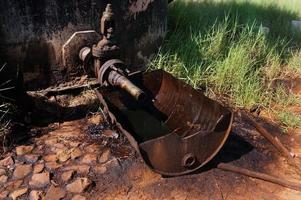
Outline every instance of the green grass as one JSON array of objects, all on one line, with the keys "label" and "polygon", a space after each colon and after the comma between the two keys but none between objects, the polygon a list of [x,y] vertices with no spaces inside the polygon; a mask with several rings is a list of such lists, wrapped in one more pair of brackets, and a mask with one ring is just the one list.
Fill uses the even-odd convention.
[{"label": "green grass", "polygon": [[285,127],[295,128],[300,127],[301,121],[301,115],[296,113],[285,111],[280,111],[278,112],[277,113],[278,117],[282,123]]},{"label": "green grass", "polygon": [[[157,56],[151,61],[150,69],[164,69],[196,88],[204,85],[208,95],[212,97],[226,96],[231,106],[250,107],[255,104],[269,109],[275,104],[288,103],[279,96],[279,89],[271,84],[274,79],[283,78],[289,74],[300,72],[301,60],[300,46],[301,42],[301,33],[293,32],[290,26],[291,20],[301,19],[301,3],[297,1],[263,1],[253,0],[249,1],[237,0],[221,1],[217,0],[205,1],[176,0],[169,8],[168,34]],[[268,26],[271,32],[267,35],[260,30],[261,26]],[[285,100],[291,100],[291,97],[286,97]]]}]

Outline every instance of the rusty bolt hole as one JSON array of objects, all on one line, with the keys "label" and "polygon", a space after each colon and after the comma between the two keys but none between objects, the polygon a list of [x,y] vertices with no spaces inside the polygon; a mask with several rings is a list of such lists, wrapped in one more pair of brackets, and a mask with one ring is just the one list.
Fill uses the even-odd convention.
[{"label": "rusty bolt hole", "polygon": [[191,167],[195,164],[196,160],[194,155],[192,154],[186,154],[183,159],[182,163],[184,167]]}]

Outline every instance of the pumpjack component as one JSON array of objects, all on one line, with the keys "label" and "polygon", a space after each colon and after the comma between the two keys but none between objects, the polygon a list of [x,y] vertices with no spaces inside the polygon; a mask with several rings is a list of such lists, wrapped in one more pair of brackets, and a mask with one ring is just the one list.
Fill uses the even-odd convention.
[{"label": "pumpjack component", "polygon": [[[211,160],[221,149],[229,135],[233,119],[233,113],[215,101],[211,100],[198,91],[164,71],[160,70],[143,73],[129,73],[125,65],[119,57],[119,46],[114,39],[115,23],[111,5],[107,5],[100,22],[100,35],[93,31],[83,31],[75,33],[63,47],[63,58],[66,63],[76,63],[78,53],[87,73],[93,72],[101,86],[99,90],[95,90],[106,114],[124,134],[149,167],[160,174],[172,176],[187,174],[199,169]],[[217,168],[242,174],[281,185],[296,190],[301,190],[300,184],[288,181],[269,175],[252,171],[224,163],[218,163]],[[294,161],[295,154],[291,152],[275,137],[269,133],[252,119],[251,124],[285,156],[289,164],[299,170],[299,165]]]},{"label": "pumpjack component", "polygon": [[[114,18],[114,14],[112,11],[111,4],[108,4],[104,12],[100,21],[100,31],[102,35],[102,39],[96,44],[91,47],[93,48],[87,47],[82,48],[79,52],[79,58],[83,61],[86,72],[93,71],[98,81],[101,86],[109,86],[118,87],[123,89],[133,96],[136,100],[141,101],[145,100],[145,95],[143,91],[132,83],[127,77],[129,72],[124,62],[119,59],[120,49],[114,38],[115,24]],[[93,66],[91,70],[90,61],[93,58]]]},{"label": "pumpjack component", "polygon": [[121,124],[131,143],[141,155],[147,165],[152,169],[160,174],[172,176],[187,174],[200,168],[210,161],[219,151],[224,144],[230,132],[233,119],[233,115],[231,111],[225,108],[215,101],[208,98],[198,91],[164,71],[160,70],[145,73],[138,77],[132,77],[143,90],[150,99],[142,104],[133,103],[128,94],[118,90],[103,88],[99,89],[99,95],[103,96],[116,118]]},{"label": "pumpjack component", "polygon": [[169,175],[180,175],[189,173],[198,169],[210,161],[218,152],[225,142],[230,132],[233,116],[232,112],[222,106],[218,103],[208,98],[198,91],[164,71],[160,70],[150,72],[130,74],[124,62],[119,58],[120,52],[120,48],[116,41],[114,36],[115,28],[114,15],[110,4],[108,4],[100,21],[101,40],[96,44],[91,47],[84,47],[79,52],[79,58],[83,61],[85,70],[94,74],[101,86],[97,93],[100,100],[104,98],[122,126],[125,134],[131,143],[136,149],[149,167],[160,174]]}]

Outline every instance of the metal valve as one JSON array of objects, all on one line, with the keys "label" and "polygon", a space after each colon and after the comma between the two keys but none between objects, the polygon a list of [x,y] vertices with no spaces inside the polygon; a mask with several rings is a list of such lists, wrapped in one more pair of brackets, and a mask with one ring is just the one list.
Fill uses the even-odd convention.
[{"label": "metal valve", "polygon": [[83,61],[86,71],[91,71],[90,61],[93,60],[93,65],[92,70],[97,78],[101,86],[111,86],[118,87],[126,91],[138,101],[144,101],[146,96],[144,92],[130,81],[128,78],[128,71],[125,64],[119,59],[120,53],[120,49],[117,43],[114,39],[115,23],[114,18],[114,14],[112,10],[111,4],[107,4],[106,8],[104,12],[100,21],[100,31],[102,35],[102,39],[96,44],[91,47],[85,47],[80,50],[79,55],[80,60]]}]

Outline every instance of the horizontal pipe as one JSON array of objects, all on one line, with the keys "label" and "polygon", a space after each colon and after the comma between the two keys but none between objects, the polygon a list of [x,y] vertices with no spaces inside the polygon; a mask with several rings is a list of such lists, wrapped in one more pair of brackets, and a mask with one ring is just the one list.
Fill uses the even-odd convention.
[{"label": "horizontal pipe", "polygon": [[108,81],[111,85],[119,87],[124,90],[126,91],[138,101],[142,102],[145,101],[146,96],[144,92],[130,81],[129,79],[115,71],[110,71],[108,78]]},{"label": "horizontal pipe", "polygon": [[239,167],[229,164],[223,163],[221,163],[217,165],[217,168],[227,171],[228,171],[241,174],[247,176],[258,179],[270,182],[276,184],[292,189],[299,191],[301,191],[301,184],[299,183],[293,182],[286,180],[273,176],[263,173],[253,171],[243,168]]}]

